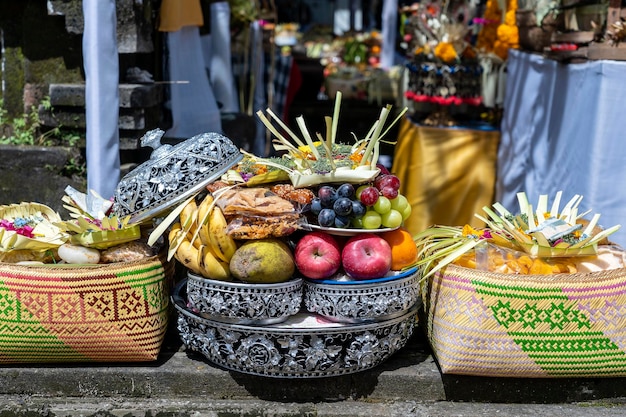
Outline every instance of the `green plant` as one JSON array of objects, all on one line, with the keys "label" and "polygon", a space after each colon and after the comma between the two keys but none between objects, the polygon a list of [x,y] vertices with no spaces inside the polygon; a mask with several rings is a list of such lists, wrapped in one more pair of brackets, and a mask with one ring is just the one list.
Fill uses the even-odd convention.
[{"label": "green plant", "polygon": [[[77,131],[65,129],[60,125],[53,128],[46,128],[42,123],[36,106],[31,106],[30,111],[24,114],[20,117],[10,118],[7,111],[4,107],[4,102],[0,98],[0,144],[9,145],[53,146],[60,145],[73,147],[77,146],[81,139],[80,135]],[[45,110],[52,111],[52,105],[48,96],[39,103]]]},{"label": "green plant", "polygon": [[61,174],[68,177],[73,177],[77,176],[82,178],[86,178],[87,174],[86,169],[86,165],[84,159],[77,157],[72,157],[67,161]]},{"label": "green plant", "polygon": [[[29,113],[25,113],[20,117],[10,118],[1,98],[0,100],[0,145],[13,145],[17,146],[21,145],[42,146],[64,146],[75,148],[79,146],[82,139],[80,132],[70,129],[65,129],[61,125],[46,130],[42,123],[36,107],[32,106]],[[83,159],[78,155],[70,158],[65,165],[59,174],[69,177],[79,177],[86,178],[86,167]],[[49,97],[45,97],[40,103],[44,110],[51,111],[53,110]]]}]

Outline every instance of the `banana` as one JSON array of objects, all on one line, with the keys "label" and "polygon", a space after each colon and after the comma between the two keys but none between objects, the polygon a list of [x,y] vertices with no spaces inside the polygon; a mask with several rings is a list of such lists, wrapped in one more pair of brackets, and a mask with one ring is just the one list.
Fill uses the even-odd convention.
[{"label": "banana", "polygon": [[169,245],[168,246],[168,258],[167,256],[168,261],[172,259],[177,251],[182,241],[185,237],[181,224],[178,222],[173,224],[168,236]]},{"label": "banana", "polygon": [[227,234],[227,222],[221,209],[218,206],[214,207],[209,216],[208,229],[208,236],[212,248],[218,257],[228,263],[237,249],[237,245],[235,241],[231,236]]},{"label": "banana", "polygon": [[180,221],[183,230],[186,234],[187,239],[191,242],[194,247],[198,248],[202,243],[200,239],[198,239],[199,229],[199,213],[200,207],[196,203],[194,199],[187,204],[183,210],[180,215]]},{"label": "banana", "polygon": [[198,249],[193,246],[189,240],[186,239],[182,241],[175,254],[176,259],[184,266],[192,271],[197,274],[202,275],[204,271],[203,266],[203,248]]},{"label": "banana", "polygon": [[229,264],[219,259],[213,251],[210,246],[204,246],[204,244],[202,248],[203,252],[203,271],[202,275],[208,278],[212,279],[225,281],[226,280],[230,280],[231,275],[230,272]]},{"label": "banana", "polygon": [[185,206],[181,212],[179,216],[181,225],[185,228],[193,223],[194,219],[193,218],[193,214],[196,213],[198,208],[195,199],[191,199]]},{"label": "banana", "polygon": [[172,225],[168,235],[168,239],[169,243],[172,243],[177,237],[179,233],[182,228],[180,222],[177,222]]},{"label": "banana", "polygon": [[213,209],[214,203],[214,199],[211,194],[207,194],[203,200],[198,206],[197,210],[198,214],[197,221],[198,219],[198,225],[200,226],[205,223],[206,223],[209,217],[209,212]]},{"label": "banana", "polygon": [[196,249],[200,249],[201,246],[203,246],[203,242],[198,238],[193,239],[193,231],[192,233],[191,231],[187,233],[186,239],[189,240]]},{"label": "banana", "polygon": [[209,234],[209,219],[210,213],[214,208],[214,201],[213,196],[209,194],[205,198],[198,207],[198,216],[197,220],[199,229],[198,233],[200,238],[201,242],[206,245],[211,245]]},{"label": "banana", "polygon": [[199,240],[204,244],[208,246],[212,245],[211,244],[209,228],[209,224],[207,221],[206,223],[200,226],[199,233]]}]

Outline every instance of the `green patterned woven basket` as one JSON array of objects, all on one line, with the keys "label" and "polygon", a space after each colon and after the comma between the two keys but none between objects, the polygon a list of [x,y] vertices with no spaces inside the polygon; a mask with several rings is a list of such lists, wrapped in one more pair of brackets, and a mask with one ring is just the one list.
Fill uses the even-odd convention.
[{"label": "green patterned woven basket", "polygon": [[626,375],[626,268],[601,272],[547,275],[513,275],[487,272],[450,265],[421,284],[426,318],[425,330],[442,373],[502,377],[613,377]]},{"label": "green patterned woven basket", "polygon": [[167,329],[169,310],[169,288],[173,267],[159,256],[140,261],[75,267],[68,265],[46,266],[30,266],[0,263],[0,363],[89,362],[122,362],[151,361],[157,358]]}]

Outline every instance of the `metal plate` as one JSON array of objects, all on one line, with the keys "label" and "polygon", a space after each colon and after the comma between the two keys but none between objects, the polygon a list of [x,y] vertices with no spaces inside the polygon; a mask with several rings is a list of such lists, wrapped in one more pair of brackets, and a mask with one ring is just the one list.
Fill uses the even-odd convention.
[{"label": "metal plate", "polygon": [[281,283],[263,284],[249,284],[241,282],[231,282],[208,279],[188,272],[186,286],[189,305],[203,317],[212,320],[235,324],[263,325],[280,323],[299,312],[301,307],[303,279],[297,278]]}]

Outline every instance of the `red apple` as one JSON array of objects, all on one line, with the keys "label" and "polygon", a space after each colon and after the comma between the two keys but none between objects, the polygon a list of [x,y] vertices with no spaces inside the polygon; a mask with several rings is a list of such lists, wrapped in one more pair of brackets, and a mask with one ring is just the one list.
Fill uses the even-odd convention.
[{"label": "red apple", "polygon": [[301,274],[310,279],[323,279],[328,278],[337,272],[341,265],[341,250],[339,244],[332,235],[325,232],[317,231],[306,234],[300,239],[296,245],[294,256],[296,265]]},{"label": "red apple", "polygon": [[342,261],[345,272],[351,277],[358,280],[371,279],[383,277],[390,271],[391,265],[391,247],[383,238],[373,233],[364,233],[351,237],[346,243],[342,252]]}]

